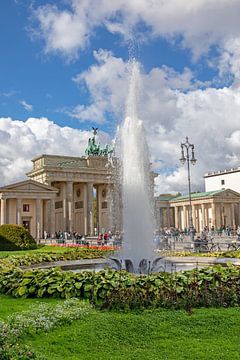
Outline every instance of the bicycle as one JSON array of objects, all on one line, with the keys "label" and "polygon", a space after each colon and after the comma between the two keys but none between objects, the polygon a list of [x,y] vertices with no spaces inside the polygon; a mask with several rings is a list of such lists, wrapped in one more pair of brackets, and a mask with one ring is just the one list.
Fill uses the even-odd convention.
[{"label": "bicycle", "polygon": [[236,251],[240,250],[240,242],[234,241],[232,241],[232,242],[228,244],[227,250],[230,251]]},{"label": "bicycle", "polygon": [[211,253],[216,252],[220,252],[222,251],[220,246],[219,243],[213,243],[213,237],[211,237],[210,240],[206,239],[199,239],[199,240],[195,242],[195,249],[200,252],[207,252]]}]

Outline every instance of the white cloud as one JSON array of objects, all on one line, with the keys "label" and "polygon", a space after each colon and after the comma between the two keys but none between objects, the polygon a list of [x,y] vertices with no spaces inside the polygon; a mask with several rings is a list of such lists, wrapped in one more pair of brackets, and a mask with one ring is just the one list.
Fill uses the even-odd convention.
[{"label": "white cloud", "polygon": [[[31,159],[42,154],[51,154],[77,156],[82,156],[87,145],[88,139],[92,134],[88,131],[84,131],[67,127],[61,127],[46,118],[30,118],[25,122],[8,118],[0,118],[0,160],[1,186],[23,179],[26,172],[31,170]],[[102,145],[109,141],[107,134],[100,132],[97,137]]]},{"label": "white cloud", "polygon": [[33,110],[33,106],[25,101],[26,100],[19,100],[19,102],[24,108],[26,110],[30,112]]},{"label": "white cloud", "polygon": [[[156,181],[158,193],[163,193],[164,191],[187,192],[187,180],[186,167],[180,166],[180,143],[184,141],[186,136],[195,144],[197,163],[195,167],[191,167],[193,190],[204,190],[203,175],[207,172],[214,170],[238,166],[240,160],[238,143],[240,136],[240,90],[236,87],[219,89],[213,88],[207,88],[197,89],[191,72],[186,68],[181,74],[166,67],[161,68],[154,68],[150,72],[142,74],[142,90],[137,97],[139,118],[143,119],[147,135],[153,167],[159,169],[160,175]],[[128,90],[129,71],[129,63],[124,63],[122,59],[114,58],[111,53],[102,51],[94,55],[100,61],[88,70],[76,76],[75,81],[84,83],[91,95],[92,104],[84,109],[91,111],[92,106],[98,109],[99,113],[105,114],[109,111],[114,112],[119,119],[123,118],[126,98]]]},{"label": "white cloud", "polygon": [[[36,8],[35,17],[39,25],[35,29],[39,36],[45,40],[45,52],[55,52],[60,53],[70,58],[76,58],[80,51],[84,50],[98,26],[105,26],[110,32],[122,34],[127,40],[133,36],[140,41],[142,37],[164,37],[171,41],[181,38],[182,46],[191,49],[195,58],[208,51],[213,44],[223,49],[228,48],[229,40],[240,36],[239,20],[240,4],[239,0],[196,0],[192,1],[180,0],[165,0],[161,1],[153,0],[116,0],[112,1],[106,0],[69,0],[64,10],[60,9],[55,5],[47,5]],[[143,33],[140,27],[136,26],[142,22],[148,27],[148,31]]]},{"label": "white cloud", "polygon": [[128,69],[129,65],[120,58],[116,58],[108,51],[99,50],[97,53],[95,50],[94,55],[98,63],[98,64],[92,66],[87,70],[75,76],[74,80],[77,84],[84,85],[87,89],[90,95],[90,100],[91,102],[89,106],[78,105],[70,114],[82,121],[91,120],[97,123],[104,123],[106,118],[106,114],[110,113],[114,114],[114,117],[118,119],[123,112],[126,98],[126,89],[128,85],[128,76],[129,74]]}]

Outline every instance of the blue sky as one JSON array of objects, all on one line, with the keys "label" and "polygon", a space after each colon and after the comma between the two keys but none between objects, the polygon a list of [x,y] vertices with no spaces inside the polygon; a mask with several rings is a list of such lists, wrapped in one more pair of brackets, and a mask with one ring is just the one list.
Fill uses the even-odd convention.
[{"label": "blue sky", "polygon": [[[230,167],[239,166],[240,114],[239,80],[240,76],[240,2],[236,0],[194,0],[190,3],[183,0],[154,1],[146,0],[116,0],[112,2],[105,0],[24,1],[20,0],[2,0],[0,6],[0,21],[1,25],[0,40],[1,47],[0,66],[0,138],[2,142],[0,149],[2,159],[0,163],[4,183],[20,179],[29,168],[29,159],[42,152],[82,155],[92,124],[100,128],[101,141],[110,141],[113,137],[117,126],[123,118],[128,85],[128,60],[133,55],[141,64],[143,90],[139,99],[139,117],[144,120],[154,169],[159,172],[156,184],[160,192],[186,191],[185,176],[187,171],[178,164],[180,142],[187,136],[195,145],[198,164],[194,170],[193,181],[195,190],[203,190],[203,172]],[[59,140],[65,143],[64,148],[59,145]]]}]

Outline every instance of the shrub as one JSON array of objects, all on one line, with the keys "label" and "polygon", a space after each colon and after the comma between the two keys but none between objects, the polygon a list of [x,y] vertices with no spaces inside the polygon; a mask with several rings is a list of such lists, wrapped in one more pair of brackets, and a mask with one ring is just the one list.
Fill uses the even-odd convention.
[{"label": "shrub", "polygon": [[48,297],[69,298],[74,297],[84,299],[88,299],[95,305],[104,309],[118,309],[155,308],[159,307],[180,309],[178,308],[185,308],[188,312],[194,307],[225,306],[240,306],[240,268],[232,266],[223,267],[219,266],[177,273],[161,273],[138,276],[123,271],[103,270],[95,273],[90,271],[77,273],[60,271],[58,268],[46,270],[30,270],[24,271],[7,263],[2,261],[0,264],[0,292],[18,297]]},{"label": "shrub", "polygon": [[27,230],[20,226],[8,224],[5,224],[0,226],[0,250],[14,250],[29,249],[33,249],[37,248],[37,245],[33,237],[31,236]]}]

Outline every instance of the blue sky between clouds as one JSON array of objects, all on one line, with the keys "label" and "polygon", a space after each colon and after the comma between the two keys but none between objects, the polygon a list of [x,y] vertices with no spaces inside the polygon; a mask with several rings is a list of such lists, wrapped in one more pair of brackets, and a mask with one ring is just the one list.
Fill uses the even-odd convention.
[{"label": "blue sky between clouds", "polygon": [[[134,1],[116,0],[113,5],[107,0],[39,1],[3,0],[0,5],[0,21],[1,25],[0,40],[1,47],[0,66],[0,129],[4,142],[0,148],[4,169],[4,181],[9,181],[14,177],[11,173],[14,156],[18,153],[23,172],[27,167],[27,152],[19,153],[20,146],[29,146],[29,155],[43,151],[38,142],[44,143],[47,151],[63,151],[53,144],[49,145],[48,132],[53,123],[57,125],[57,130],[66,142],[66,155],[74,150],[67,143],[77,136],[83,143],[91,126],[96,124],[101,129],[104,139],[112,138],[117,126],[124,115],[124,98],[127,92],[127,63],[130,56],[134,55],[142,65],[143,88],[139,108],[139,115],[144,121],[150,145],[151,159],[160,173],[157,182],[160,191],[185,191],[185,169],[179,166],[179,144],[187,135],[195,144],[198,163],[193,180],[195,189],[202,189],[204,172],[228,166],[238,166],[240,130],[238,113],[240,105],[238,86],[239,70],[238,42],[240,38],[240,28],[238,24],[239,2],[232,0],[210,1],[194,0],[191,6],[182,0],[157,1],[143,0]],[[12,128],[20,127],[24,138],[10,157],[4,155],[8,146],[15,142]],[[43,126],[47,129],[39,138],[38,128]],[[73,155],[80,153],[84,149],[80,145]],[[65,127],[79,131],[66,131]]]}]

